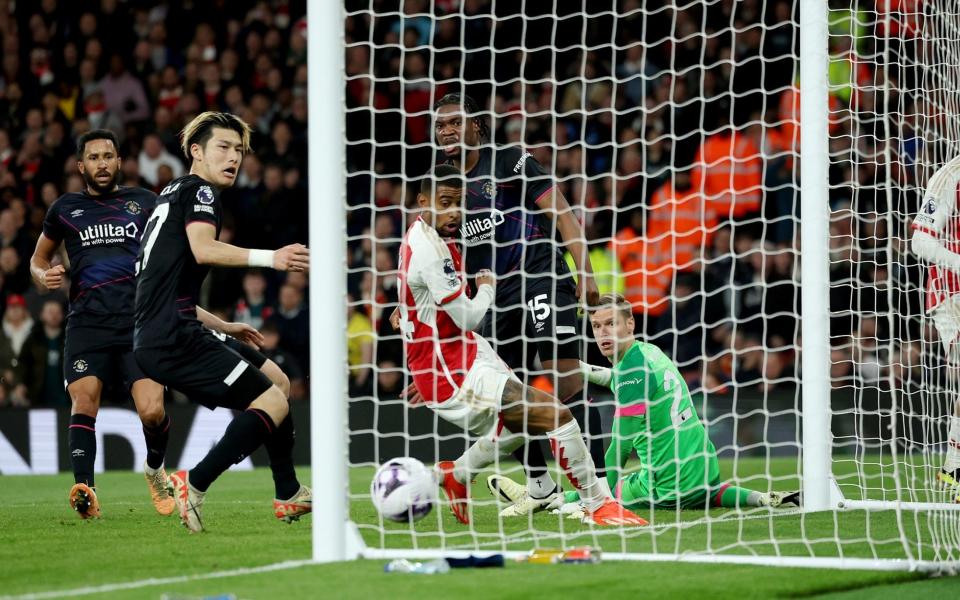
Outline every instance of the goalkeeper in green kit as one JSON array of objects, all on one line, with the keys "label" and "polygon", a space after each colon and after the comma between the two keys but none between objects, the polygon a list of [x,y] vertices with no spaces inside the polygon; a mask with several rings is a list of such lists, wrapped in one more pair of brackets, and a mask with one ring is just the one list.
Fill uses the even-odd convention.
[{"label": "goalkeeper in green kit", "polygon": [[[610,387],[617,400],[610,444],[604,457],[609,484],[615,496],[627,509],[652,508],[662,509],[719,507],[740,508],[764,506],[775,507],[800,506],[800,492],[759,492],[721,482],[716,450],[696,412],[686,384],[673,362],[655,345],[638,341],[633,338],[634,322],[630,306],[619,293],[603,295],[591,315],[593,333],[600,350],[614,364],[613,369],[582,364],[587,379],[593,383]],[[566,492],[561,512],[574,515],[579,509],[577,492]],[[633,450],[641,463],[640,469],[628,475],[620,476]],[[506,492],[512,487],[503,477],[495,475],[497,487]]]}]

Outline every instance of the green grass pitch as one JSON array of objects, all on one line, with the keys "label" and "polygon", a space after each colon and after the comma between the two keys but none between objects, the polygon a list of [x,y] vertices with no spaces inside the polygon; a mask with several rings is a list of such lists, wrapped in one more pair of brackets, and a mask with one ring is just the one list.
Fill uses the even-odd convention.
[{"label": "green grass pitch", "polygon": [[[310,520],[288,525],[275,521],[271,511],[272,483],[268,470],[225,474],[212,490],[205,506],[206,534],[190,535],[172,518],[154,513],[141,475],[117,471],[97,476],[105,518],[81,522],[67,507],[66,494],[72,482],[71,476],[0,476],[0,598],[60,591],[182,576],[193,576],[310,558]],[[570,593],[604,598],[620,593],[646,598],[704,596],[715,598],[821,597],[834,598],[955,597],[960,578],[930,578],[916,573],[771,568],[755,566],[634,562],[549,566],[508,563],[504,570],[454,570],[442,576],[383,574],[384,561],[369,560],[326,565],[311,565],[274,572],[157,584],[94,594],[98,598],[193,598],[230,593],[239,598],[369,598],[380,594],[395,598],[465,597],[470,598],[531,598],[546,594]],[[373,469],[358,468],[351,470],[351,514],[369,546],[406,547],[480,547],[486,550],[531,548],[536,537],[543,548],[559,545],[554,533],[562,527],[570,543],[599,546],[606,551],[659,552],[716,550],[791,555],[902,557],[899,530],[921,539],[927,530],[922,522],[911,518],[898,525],[892,513],[786,514],[772,519],[711,512],[722,521],[703,522],[704,511],[652,513],[653,528],[628,535],[592,534],[589,528],[545,514],[498,524],[495,505],[485,489],[477,488],[473,533],[456,523],[443,505],[414,526],[389,523],[381,535],[373,507],[363,498]],[[760,487],[766,463],[740,459],[736,476],[746,484]],[[791,461],[772,461],[768,469],[780,490],[790,487],[797,466]],[[810,544],[797,543],[803,530]],[[310,472],[301,468],[301,477],[307,482]],[[730,475],[731,463],[723,463],[724,473]]]}]

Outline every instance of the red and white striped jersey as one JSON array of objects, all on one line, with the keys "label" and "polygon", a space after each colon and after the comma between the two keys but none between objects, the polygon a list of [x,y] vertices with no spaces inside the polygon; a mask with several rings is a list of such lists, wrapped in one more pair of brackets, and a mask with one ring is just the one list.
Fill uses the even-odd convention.
[{"label": "red and white striped jersey", "polygon": [[[960,254],[960,156],[947,163],[931,177],[920,209],[912,224],[912,228],[925,233],[937,239],[939,244],[951,252]],[[946,299],[960,293],[960,275],[942,265],[930,263],[928,270],[926,305],[927,311],[933,310]]]},{"label": "red and white striped jersey", "polygon": [[462,330],[442,307],[467,291],[461,270],[461,254],[453,242],[445,242],[431,225],[418,218],[405,234],[400,250],[398,273],[398,287],[400,296],[401,330],[403,334],[407,367],[411,373],[418,392],[426,402],[443,402],[453,397],[458,391],[477,354],[477,345],[473,332]]}]

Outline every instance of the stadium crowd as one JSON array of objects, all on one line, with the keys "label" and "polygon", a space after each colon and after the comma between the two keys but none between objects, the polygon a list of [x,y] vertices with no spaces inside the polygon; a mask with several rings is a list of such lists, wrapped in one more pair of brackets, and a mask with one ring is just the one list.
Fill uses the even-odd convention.
[{"label": "stadium crowd", "polygon": [[[3,52],[0,86],[0,302],[3,312],[0,334],[0,406],[70,406],[63,387],[62,352],[67,295],[38,289],[29,278],[28,264],[48,207],[63,193],[83,190],[83,181],[76,168],[74,138],[92,128],[110,128],[121,138],[122,185],[140,186],[157,192],[187,169],[179,147],[178,132],[192,117],[205,110],[224,110],[238,114],[254,127],[253,154],[246,158],[236,185],[222,194],[227,217],[221,239],[252,247],[274,248],[307,240],[306,105],[306,6],[304,0],[220,0],[192,2],[127,0],[17,2],[0,0],[0,36]],[[243,321],[261,329],[267,341],[263,351],[289,374],[292,400],[306,398],[308,346],[307,278],[301,273],[215,270],[206,285],[206,307],[226,319]]]},{"label": "stadium crowd", "polygon": [[[629,0],[601,3],[493,3],[487,0],[356,1],[346,2],[349,268],[349,354],[353,394],[389,397],[403,388],[402,349],[387,319],[396,304],[396,244],[412,216],[418,182],[435,159],[429,113],[432,103],[446,92],[463,91],[475,98],[490,124],[495,144],[523,144],[551,174],[583,222],[600,291],[621,290],[633,304],[639,332],[675,357],[692,390],[770,389],[795,383],[799,367],[799,87],[797,15],[792,0],[728,0],[678,9],[674,2]],[[830,152],[832,375],[835,387],[902,381],[921,365],[918,341],[889,346],[889,339],[919,339],[919,332],[892,331],[886,314],[918,315],[922,271],[905,252],[904,231],[917,206],[912,162],[922,144],[907,119],[892,123],[901,142],[885,139],[882,115],[889,110],[909,117],[922,109],[904,90],[913,87],[914,24],[913,3],[830,2]],[[884,55],[904,68],[885,71],[875,67]],[[885,104],[883,90],[894,90],[893,105]],[[891,176],[902,184],[887,189]]]}]

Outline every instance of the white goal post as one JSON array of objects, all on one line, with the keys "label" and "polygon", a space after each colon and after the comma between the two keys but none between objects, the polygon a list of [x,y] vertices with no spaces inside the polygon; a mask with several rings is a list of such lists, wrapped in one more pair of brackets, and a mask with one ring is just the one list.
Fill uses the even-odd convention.
[{"label": "white goal post", "polygon": [[[798,481],[803,493],[803,510],[777,514],[748,511],[711,516],[705,511],[650,527],[651,551],[635,532],[570,533],[531,519],[523,531],[508,533],[501,522],[494,531],[448,528],[443,500],[426,520],[432,528],[396,527],[380,519],[361,523],[355,515],[370,513],[369,501],[351,480],[351,473],[372,474],[372,467],[390,458],[379,449],[377,384],[363,401],[374,407],[373,425],[362,432],[375,440],[373,458],[351,459],[347,354],[347,216],[356,207],[348,201],[346,27],[350,13],[342,2],[308,1],[309,130],[310,322],[311,463],[314,496],[312,560],[322,562],[357,559],[428,558],[497,552],[518,558],[535,546],[603,545],[605,560],[681,561],[856,569],[951,571],[960,567],[960,505],[936,501],[923,490],[942,450],[942,398],[905,396],[890,364],[884,371],[891,407],[869,404],[873,388],[860,382],[838,385],[830,321],[838,316],[830,296],[837,283],[855,285],[838,277],[832,228],[839,212],[859,209],[857,191],[848,208],[831,208],[832,169],[843,157],[830,126],[838,118],[850,118],[848,109],[839,117],[831,95],[831,46],[836,8],[827,0],[794,0],[792,17],[797,19],[801,139],[798,150],[789,151],[800,165],[792,193],[799,206],[799,239],[791,239],[784,252],[797,252],[802,312],[792,349],[801,355],[797,378],[798,400],[783,412],[793,419],[799,439],[785,445],[799,457],[796,471],[781,475],[772,465],[769,447],[756,458],[771,481]],[[906,96],[894,94],[891,81],[902,82],[886,63],[895,47],[891,12],[880,15],[873,1],[850,0],[844,3],[855,21],[868,13],[875,24],[885,19],[884,37],[871,40],[872,61],[884,100]],[[889,242],[883,266],[876,257],[875,269],[887,268],[889,294],[920,296],[921,288],[895,279],[896,271],[917,267],[894,251],[912,214],[891,204],[876,220],[890,222]],[[363,17],[430,18],[433,32],[442,6],[455,7],[448,17],[477,23],[482,18],[464,13],[463,3],[428,0],[412,3],[426,12],[404,15],[404,1],[398,0],[399,11],[376,15],[379,2],[368,2]],[[733,443],[718,449],[737,475],[740,458],[736,434],[742,416],[717,415],[703,399],[700,417],[718,431],[732,429]],[[954,24],[919,34],[918,46],[935,34],[957,45],[956,55],[917,52],[914,56],[946,58],[960,56],[960,12],[937,5]],[[887,115],[877,108],[886,129],[882,152],[887,168],[899,160],[888,141],[906,132],[908,117]],[[594,11],[598,17],[625,18],[644,12],[643,2],[612,2],[612,9]],[[923,82],[937,81],[937,70],[960,69],[960,62],[949,65],[900,64],[895,68],[922,72]],[[766,34],[770,24],[736,24],[732,19],[725,35]],[[369,173],[394,178],[405,201],[416,178],[404,172]],[[921,362],[916,394],[935,395],[928,363]],[[946,157],[922,150],[914,167],[932,172]],[[374,25],[370,25],[370,40],[354,43],[370,50],[368,79],[376,80]],[[924,135],[942,135],[960,150],[960,132],[944,133],[929,119]],[[851,388],[852,408],[832,405],[836,389]],[[901,345],[891,335],[886,360],[902,360]],[[888,175],[887,187],[914,192],[923,182],[903,184]],[[833,431],[834,417],[848,415],[852,430]],[[918,339],[922,362],[937,351],[935,345]],[[873,539],[873,527],[895,530],[895,538]],[[833,538],[812,533],[824,523],[834,522]],[[676,11],[700,3],[674,0],[663,4]],[[534,1],[519,2],[524,29],[535,26],[522,12]],[[761,408],[752,412],[770,420],[766,390]],[[875,319],[895,321],[893,303]],[[929,93],[960,96],[960,89],[937,88]],[[731,543],[710,542],[715,531],[730,536]],[[931,105],[960,109],[960,104],[934,99]],[[579,97],[581,111],[588,111],[586,84]],[[862,553],[845,554],[845,543],[861,545]],[[516,120],[522,143],[528,116]],[[406,425],[411,409],[395,402]],[[923,440],[911,439],[914,426],[924,428]],[[371,82],[367,110],[376,113]],[[480,109],[498,123],[489,102]],[[842,449],[842,473],[837,474],[837,449]],[[740,260],[731,242],[728,259]],[[757,533],[755,523],[767,524],[769,530]],[[371,236],[377,208],[371,207]],[[369,365],[376,380],[379,365]],[[404,430],[406,450],[412,435]],[[402,38],[396,52],[406,52]],[[844,182],[855,189],[860,180]],[[857,437],[869,429],[869,440]],[[730,293],[737,290],[731,275]]]}]

